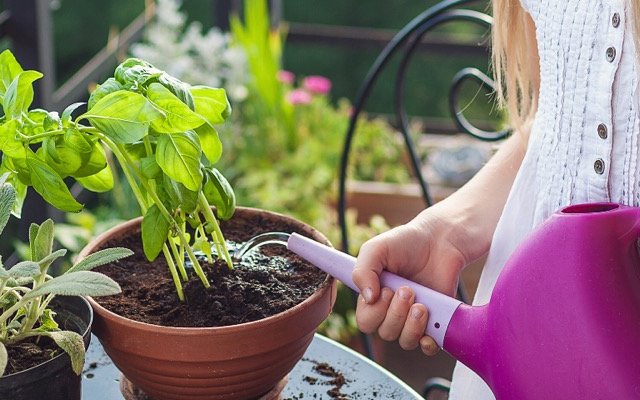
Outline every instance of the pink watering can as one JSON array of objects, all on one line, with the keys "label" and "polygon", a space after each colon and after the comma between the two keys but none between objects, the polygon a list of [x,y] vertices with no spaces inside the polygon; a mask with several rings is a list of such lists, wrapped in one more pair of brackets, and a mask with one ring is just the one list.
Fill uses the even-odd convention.
[{"label": "pink watering can", "polygon": [[[388,272],[382,272],[381,284],[394,290],[402,286],[410,286],[416,294],[416,301],[427,306],[430,314],[426,333],[434,338],[439,346],[477,373],[489,386],[498,400],[595,399],[640,399],[640,262],[638,243],[640,236],[640,209],[609,203],[572,205],[554,214],[521,244],[507,262],[497,281],[489,303],[481,306],[471,306]],[[288,242],[289,249],[356,290],[351,277],[355,258],[293,233]]]}]

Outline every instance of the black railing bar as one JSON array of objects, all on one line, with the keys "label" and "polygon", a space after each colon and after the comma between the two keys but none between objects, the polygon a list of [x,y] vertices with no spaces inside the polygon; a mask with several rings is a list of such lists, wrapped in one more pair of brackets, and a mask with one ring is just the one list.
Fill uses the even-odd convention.
[{"label": "black railing bar", "polygon": [[415,53],[417,46],[426,34],[441,25],[457,21],[466,21],[476,23],[488,30],[491,26],[493,18],[479,11],[460,9],[458,10],[450,10],[444,13],[439,14],[432,19],[425,22],[410,40],[409,46],[405,47],[404,53],[396,73],[395,92],[395,97],[394,95],[396,120],[404,139],[407,151],[409,155],[414,175],[418,181],[426,207],[430,207],[433,203],[426,180],[424,178],[420,164],[421,164],[414,142],[409,133],[409,119],[406,111],[404,99],[405,79],[407,69]]},{"label": "black railing bar", "polygon": [[54,92],[53,99],[55,109],[59,109],[67,105],[85,98],[88,92],[88,86],[106,76],[117,62],[118,55],[127,50],[131,44],[142,38],[144,28],[146,24],[154,14],[147,9],[142,13],[130,24],[114,39],[115,43],[109,43],[58,89]]},{"label": "black railing bar", "polygon": [[[397,32],[393,30],[374,28],[298,23],[287,22],[288,29],[287,38],[288,42],[319,43],[337,46],[350,46],[354,45],[376,47],[383,47],[391,41]],[[486,56],[488,43],[477,35],[454,35],[441,33],[432,35],[427,39],[421,41],[419,47],[421,51],[426,51],[468,54],[481,54]]]},{"label": "black railing bar", "polygon": [[[410,121],[413,122],[419,123],[421,128],[419,133],[424,134],[439,134],[450,135],[464,133],[450,118],[444,117],[434,117],[428,116],[410,115]],[[395,129],[400,130],[400,126],[396,122],[396,115],[392,113],[388,113],[368,112],[366,115],[367,118],[381,118],[385,120]],[[475,126],[487,131],[493,131],[498,124],[498,122],[484,119],[474,119]]]}]

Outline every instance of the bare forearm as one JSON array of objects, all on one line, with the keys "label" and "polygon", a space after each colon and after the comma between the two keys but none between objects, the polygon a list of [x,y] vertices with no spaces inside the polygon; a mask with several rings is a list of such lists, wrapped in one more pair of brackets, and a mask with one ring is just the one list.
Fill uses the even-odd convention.
[{"label": "bare forearm", "polygon": [[[466,184],[446,199],[436,204],[425,212],[435,213],[449,219],[460,228],[461,246],[464,245],[468,263],[485,254],[489,247],[492,236],[505,204],[510,190],[525,154],[528,140],[528,128],[526,132],[517,132],[502,143],[499,149],[481,170]],[[416,220],[420,219],[419,215]]]}]

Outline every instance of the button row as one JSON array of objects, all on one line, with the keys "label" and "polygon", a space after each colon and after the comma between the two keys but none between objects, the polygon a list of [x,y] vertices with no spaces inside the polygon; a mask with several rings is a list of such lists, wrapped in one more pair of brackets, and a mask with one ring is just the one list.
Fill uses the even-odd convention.
[{"label": "button row", "polygon": [[[597,174],[602,175],[605,169],[605,163],[603,159],[599,158],[594,161],[594,170]],[[606,124],[601,123],[597,126],[597,130],[598,136],[602,139],[606,139],[608,136],[608,130]],[[615,60],[616,56],[616,51],[615,47],[611,46],[606,49],[605,56],[606,54],[606,60],[611,63]],[[611,18],[611,23],[614,28],[618,28],[621,22],[620,13],[614,12]]]}]

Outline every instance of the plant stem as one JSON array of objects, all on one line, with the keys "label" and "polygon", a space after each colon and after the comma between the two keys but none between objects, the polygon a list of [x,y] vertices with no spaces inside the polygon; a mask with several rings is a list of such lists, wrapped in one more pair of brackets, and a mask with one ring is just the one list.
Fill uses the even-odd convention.
[{"label": "plant stem", "polygon": [[178,249],[177,249],[175,244],[171,237],[170,239],[169,237],[168,242],[176,262],[181,276],[183,281],[187,281],[188,280],[188,276],[185,269],[184,264],[184,256],[182,252]]},{"label": "plant stem", "polygon": [[165,243],[162,250],[164,255],[176,288],[179,299],[182,303],[184,300],[184,296],[181,282],[176,269],[175,263],[174,263],[168,248]]},{"label": "plant stem", "polygon": [[220,253],[230,269],[234,267],[229,253],[226,244],[224,237],[220,229],[218,222],[213,213],[203,192],[199,193],[198,201],[202,212],[207,222],[212,224],[215,237],[213,238],[214,242],[219,243],[222,249],[222,253]]}]

